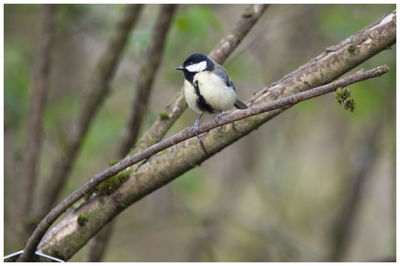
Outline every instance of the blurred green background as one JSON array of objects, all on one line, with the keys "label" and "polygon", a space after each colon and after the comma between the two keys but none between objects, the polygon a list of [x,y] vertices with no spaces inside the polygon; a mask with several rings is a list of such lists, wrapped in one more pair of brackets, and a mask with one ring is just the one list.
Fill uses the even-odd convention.
[{"label": "blurred green background", "polygon": [[[382,77],[349,86],[357,106],[352,114],[337,104],[333,93],[298,104],[194,169],[124,211],[119,217],[105,257],[107,261],[332,261],[338,233],[346,227],[344,250],[339,259],[349,261],[395,259],[395,161],[396,59],[394,46],[370,59],[355,70],[387,64],[391,71]],[[238,89],[240,98],[246,100],[255,92],[277,80],[335,44],[394,10],[396,5],[272,5],[224,65]],[[44,116],[43,143],[39,171],[39,186],[44,186],[53,162],[78,111],[92,71],[110,36],[124,5],[57,5],[56,30],[49,92]],[[18,169],[24,150],[30,87],[39,33],[41,5],[4,5],[4,37],[5,181],[5,255],[14,251],[12,226],[7,221],[18,193],[11,167]],[[92,176],[107,167],[118,145],[136,87],[139,66],[144,60],[159,5],[146,5],[125,50],[111,87],[111,92],[91,126],[71,175],[62,193],[63,198]],[[196,52],[208,53],[233,26],[247,5],[181,5],[176,13],[168,37],[162,63],[153,86],[149,107],[141,132],[148,128],[181,87],[184,77],[174,69],[190,54]],[[197,115],[187,110],[170,131],[169,136],[193,124]],[[87,244],[71,261],[83,261],[87,252]],[[358,195],[351,220],[346,218],[346,211],[354,202],[354,195]]]}]

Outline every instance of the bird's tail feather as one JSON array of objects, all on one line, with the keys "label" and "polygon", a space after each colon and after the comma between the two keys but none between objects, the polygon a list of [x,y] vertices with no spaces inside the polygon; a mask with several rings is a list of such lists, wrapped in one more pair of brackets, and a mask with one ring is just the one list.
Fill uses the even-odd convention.
[{"label": "bird's tail feather", "polygon": [[248,107],[245,103],[238,99],[237,99],[235,103],[234,104],[235,107],[239,109],[247,109]]}]

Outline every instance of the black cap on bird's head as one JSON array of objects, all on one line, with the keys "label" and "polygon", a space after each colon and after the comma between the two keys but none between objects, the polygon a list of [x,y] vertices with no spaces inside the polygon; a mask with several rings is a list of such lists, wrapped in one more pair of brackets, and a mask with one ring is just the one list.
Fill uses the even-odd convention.
[{"label": "black cap on bird's head", "polygon": [[176,67],[176,70],[183,70],[186,81],[187,80],[191,83],[195,74],[206,70],[211,71],[214,69],[214,62],[209,58],[205,55],[200,53],[196,53],[191,55],[184,61],[183,65]]}]

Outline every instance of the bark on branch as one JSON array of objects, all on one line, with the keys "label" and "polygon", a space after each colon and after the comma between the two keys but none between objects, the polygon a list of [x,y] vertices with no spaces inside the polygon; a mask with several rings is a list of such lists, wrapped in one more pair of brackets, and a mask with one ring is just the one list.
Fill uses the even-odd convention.
[{"label": "bark on branch", "polygon": [[[258,127],[281,112],[300,99],[298,95],[289,99],[282,100],[281,105],[277,105],[278,109],[250,117],[225,126],[222,131],[215,129],[202,136],[202,140],[208,153],[204,154],[197,138],[192,138],[177,145],[173,142],[174,147],[163,153],[153,157],[138,169],[130,174],[130,178],[124,183],[111,195],[99,197],[92,200],[71,213],[46,235],[38,248],[46,253],[57,256],[61,254],[66,259],[70,258],[94,234],[111,219],[128,206],[182,174]],[[255,112],[254,109],[265,108],[256,106],[330,82],[367,59],[395,43],[396,37],[396,13],[395,11],[331,48],[287,76],[256,94],[249,102],[253,107],[247,110],[232,113],[228,116],[245,116],[240,112]],[[107,176],[111,176],[140,159],[150,156],[152,151],[152,147],[136,155],[127,158],[93,178],[84,185],[82,190],[77,191],[70,195],[59,205],[51,211],[39,225],[27,243],[25,260],[30,257],[38,242],[50,225],[69,206],[77,199],[91,189],[88,188]],[[80,214],[88,218],[84,226],[80,226],[76,221]],[[210,125],[216,125],[211,121],[200,126],[200,131],[208,130]],[[186,137],[194,135],[191,127],[180,133]],[[220,124],[229,122],[227,116],[220,119]],[[337,88],[338,84],[334,83],[333,87]],[[164,140],[160,145],[166,145]],[[386,68],[380,68],[379,72]]]}]

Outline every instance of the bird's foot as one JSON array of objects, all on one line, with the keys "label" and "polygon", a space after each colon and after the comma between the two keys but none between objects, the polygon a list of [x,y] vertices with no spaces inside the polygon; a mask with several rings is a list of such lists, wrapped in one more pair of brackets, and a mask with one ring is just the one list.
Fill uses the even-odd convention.
[{"label": "bird's foot", "polygon": [[199,135],[199,128],[200,120],[203,114],[203,112],[196,120],[194,126],[194,132],[198,138],[200,138]]},{"label": "bird's foot", "polygon": [[219,118],[224,114],[220,113],[215,117],[214,121],[216,121],[214,122],[218,124]]},{"label": "bird's foot", "polygon": [[198,128],[199,127],[198,123],[194,125],[194,132],[199,139],[199,135]]}]

